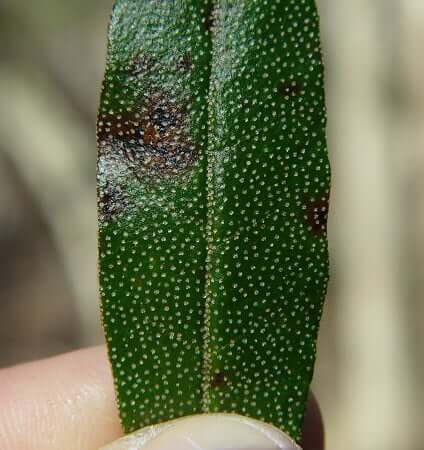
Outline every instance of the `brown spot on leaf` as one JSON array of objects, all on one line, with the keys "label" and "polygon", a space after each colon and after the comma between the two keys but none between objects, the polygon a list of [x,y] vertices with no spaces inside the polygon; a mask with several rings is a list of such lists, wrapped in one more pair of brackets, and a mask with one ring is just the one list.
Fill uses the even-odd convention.
[{"label": "brown spot on leaf", "polygon": [[98,208],[100,213],[104,216],[109,216],[109,207],[111,203],[112,199],[112,195],[108,189],[101,189],[103,190],[99,190],[98,197]]},{"label": "brown spot on leaf", "polygon": [[146,73],[151,71],[155,65],[155,60],[151,55],[144,53],[140,53],[135,57],[130,66],[130,73],[135,76]]},{"label": "brown spot on leaf", "polygon": [[140,139],[140,122],[138,116],[133,113],[128,112],[124,114],[100,114],[97,123],[97,137],[99,145],[104,141],[115,138],[121,141],[128,141]]},{"label": "brown spot on leaf", "polygon": [[326,232],[327,226],[328,212],[329,208],[328,195],[326,195],[318,199],[314,199],[306,202],[305,209],[305,213],[304,217],[313,234],[320,235]]},{"label": "brown spot on leaf", "polygon": [[278,87],[278,91],[280,95],[287,96],[295,96],[299,95],[302,91],[302,87],[300,83],[294,80],[283,80],[285,81],[281,81]]},{"label": "brown spot on leaf", "polygon": [[188,133],[187,116],[187,108],[185,104],[178,103],[176,99],[160,93],[156,93],[151,95],[143,105],[136,111],[130,111],[123,114],[113,114],[107,113],[99,115],[97,131],[99,150],[100,154],[103,148],[112,146],[123,156],[132,172],[141,180],[147,176],[168,175],[176,174],[190,167],[197,158],[197,150]]},{"label": "brown spot on leaf", "polygon": [[187,72],[191,70],[193,65],[191,55],[188,53],[186,53],[178,59],[177,64],[178,69]]},{"label": "brown spot on leaf", "polygon": [[216,388],[222,387],[228,383],[230,376],[230,371],[226,370],[225,370],[220,371],[215,373],[211,382],[211,387]]},{"label": "brown spot on leaf", "polygon": [[98,194],[97,201],[99,216],[102,221],[108,221],[123,211],[127,205],[128,201],[126,193],[121,191],[117,186],[113,186],[108,182],[103,186],[98,188]]},{"label": "brown spot on leaf", "polygon": [[156,131],[155,127],[150,124],[145,127],[143,134],[143,142],[148,145],[155,144],[159,143],[158,142],[159,136]]}]

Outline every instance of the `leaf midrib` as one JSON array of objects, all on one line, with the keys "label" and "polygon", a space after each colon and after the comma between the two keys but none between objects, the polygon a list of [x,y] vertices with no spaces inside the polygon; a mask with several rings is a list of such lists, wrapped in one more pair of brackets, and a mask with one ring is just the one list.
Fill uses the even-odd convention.
[{"label": "leaf midrib", "polygon": [[[204,303],[203,344],[203,354],[202,383],[201,382],[202,392],[201,408],[204,413],[210,412],[210,391],[211,371],[212,367],[210,347],[211,337],[210,321],[211,317],[211,302],[212,300],[210,291],[211,277],[211,257],[213,242],[212,233],[213,211],[212,206],[214,202],[214,198],[212,186],[213,168],[213,153],[211,150],[211,136],[210,129],[212,116],[210,100],[210,95],[212,87],[212,63],[214,52],[213,28],[209,31],[210,47],[209,72],[209,81],[206,101],[207,105],[207,115],[206,134],[207,132],[205,157],[206,161],[206,226],[205,230],[206,248],[205,268]],[[214,0],[211,3],[210,15],[215,17],[217,5]]]}]

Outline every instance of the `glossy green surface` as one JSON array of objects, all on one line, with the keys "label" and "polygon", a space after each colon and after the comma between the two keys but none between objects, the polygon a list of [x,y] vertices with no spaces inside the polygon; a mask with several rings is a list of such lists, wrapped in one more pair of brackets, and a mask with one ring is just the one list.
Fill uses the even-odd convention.
[{"label": "glossy green surface", "polygon": [[315,357],[315,343],[328,277],[326,229],[330,174],[325,138],[325,112],[318,18],[313,0],[227,0],[217,1],[117,0],[109,29],[108,57],[98,124],[99,258],[103,321],[113,370],[122,422],[126,431],[184,415],[202,412],[235,412],[273,423],[298,440]]}]

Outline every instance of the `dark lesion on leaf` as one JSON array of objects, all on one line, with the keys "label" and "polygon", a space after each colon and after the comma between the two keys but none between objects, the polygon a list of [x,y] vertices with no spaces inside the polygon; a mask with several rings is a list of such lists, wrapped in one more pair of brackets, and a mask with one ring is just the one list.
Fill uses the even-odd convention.
[{"label": "dark lesion on leaf", "polygon": [[286,97],[287,96],[292,97],[297,96],[301,94],[303,89],[301,83],[295,80],[284,80],[279,82],[278,89],[279,94]]},{"label": "dark lesion on leaf", "polygon": [[192,58],[190,53],[186,53],[179,58],[178,57],[177,64],[177,68],[180,70],[184,72],[188,72],[192,69],[193,65]]},{"label": "dark lesion on leaf", "polygon": [[187,123],[188,108],[186,104],[179,102],[174,98],[163,93],[153,93],[145,100],[140,108],[122,113],[111,113],[107,112],[99,114],[97,132],[99,151],[99,158],[108,148],[113,147],[115,156],[120,154],[128,167],[140,181],[165,176],[176,175],[190,168],[198,157],[197,147],[190,136]]},{"label": "dark lesion on leaf", "polygon": [[140,122],[134,114],[130,112],[123,113],[100,113],[97,124],[97,137],[100,149],[103,144],[112,139],[116,139],[123,142],[131,142],[131,140],[140,138],[140,130],[139,126]]},{"label": "dark lesion on leaf", "polygon": [[155,60],[153,56],[147,53],[140,52],[142,53],[137,54],[129,66],[129,71],[131,75],[136,76],[140,75],[145,74],[152,71],[155,66]]},{"label": "dark lesion on leaf", "polygon": [[108,221],[117,216],[124,211],[128,204],[127,194],[121,190],[120,190],[119,186],[113,186],[108,181],[101,186],[99,185],[97,192],[97,205],[100,218],[104,221]]},{"label": "dark lesion on leaf", "polygon": [[214,388],[219,388],[225,386],[230,380],[232,374],[231,371],[227,370],[220,370],[213,375],[211,383],[211,387]]},{"label": "dark lesion on leaf", "polygon": [[318,236],[326,233],[329,207],[329,201],[328,194],[326,194],[321,197],[307,200],[304,209],[304,218],[309,228],[314,235]]}]

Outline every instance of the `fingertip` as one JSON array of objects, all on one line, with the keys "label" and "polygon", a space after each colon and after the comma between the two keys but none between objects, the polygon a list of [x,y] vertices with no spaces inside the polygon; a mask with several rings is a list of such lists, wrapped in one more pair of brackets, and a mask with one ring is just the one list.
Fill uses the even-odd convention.
[{"label": "fingertip", "polygon": [[133,434],[120,439],[101,450],[236,450],[245,450],[249,449],[262,450],[301,450],[291,438],[280,430],[273,426],[257,420],[235,414],[214,413],[189,416],[167,422],[157,425],[144,428]]},{"label": "fingertip", "polygon": [[116,407],[112,378],[105,348],[100,346],[74,352],[37,362],[20,365],[0,371],[0,448],[7,448],[11,450],[40,450],[54,450],[60,448],[80,450],[93,450],[120,436],[121,430]]}]

